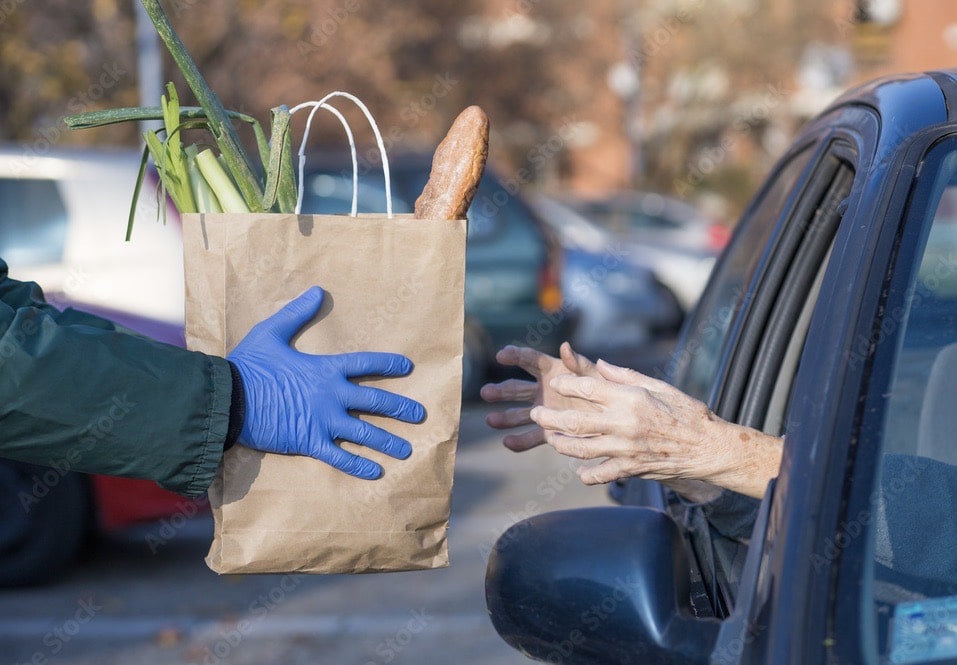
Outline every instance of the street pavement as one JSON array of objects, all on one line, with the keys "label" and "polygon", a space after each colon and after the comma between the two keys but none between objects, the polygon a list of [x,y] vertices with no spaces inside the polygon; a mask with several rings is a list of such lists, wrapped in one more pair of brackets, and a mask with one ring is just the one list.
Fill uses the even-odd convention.
[{"label": "street pavement", "polygon": [[208,515],[146,525],[102,538],[82,564],[55,584],[36,589],[0,591],[0,663],[43,665],[175,664],[300,665],[520,665],[531,662],[503,642],[494,632],[484,605],[484,576],[487,553],[498,536],[513,523],[533,514],[566,508],[610,504],[605,488],[582,486],[574,471],[578,461],[560,457],[546,446],[517,455],[500,446],[501,435],[483,424],[487,406],[472,403],[463,409],[449,535],[451,566],[441,570],[354,576],[306,576],[302,575],[216,576],[203,563],[213,527]]}]

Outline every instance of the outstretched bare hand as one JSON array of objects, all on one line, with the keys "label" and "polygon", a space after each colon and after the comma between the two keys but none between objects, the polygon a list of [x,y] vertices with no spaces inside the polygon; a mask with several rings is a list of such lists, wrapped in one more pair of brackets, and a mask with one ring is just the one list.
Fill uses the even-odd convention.
[{"label": "outstretched bare hand", "polygon": [[[496,429],[507,430],[534,424],[530,416],[531,409],[535,406],[545,406],[558,409],[569,408],[576,405],[584,409],[589,408],[576,399],[566,397],[551,389],[551,381],[558,376],[598,376],[596,366],[588,359],[572,350],[567,342],[562,344],[559,359],[528,347],[506,346],[497,353],[496,360],[502,365],[521,368],[532,376],[534,380],[510,379],[497,383],[487,384],[481,388],[481,398],[488,402],[526,402],[528,406],[514,407],[489,413],[486,419],[487,424]],[[527,450],[546,442],[542,427],[534,426],[528,430],[518,434],[506,434],[502,443],[508,448],[517,452]]]}]

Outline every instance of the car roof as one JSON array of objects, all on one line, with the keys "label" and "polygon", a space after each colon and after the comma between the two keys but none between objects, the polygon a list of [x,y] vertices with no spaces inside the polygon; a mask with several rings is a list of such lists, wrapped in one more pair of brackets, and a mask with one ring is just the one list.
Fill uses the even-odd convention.
[{"label": "car roof", "polygon": [[[953,111],[957,109],[957,69],[891,75],[879,78],[848,90],[831,103],[818,117],[818,122],[830,112],[849,105],[860,104],[867,105],[880,112],[884,124],[911,127],[920,124],[942,123],[954,119]],[[881,133],[888,134],[884,126]],[[902,140],[908,136],[897,136]]]},{"label": "car roof", "polygon": [[85,178],[94,173],[104,172],[127,171],[131,168],[136,168],[141,159],[141,151],[130,148],[51,148],[48,142],[35,142],[31,144],[14,145],[8,144],[0,145],[0,177],[74,179],[81,175]]}]

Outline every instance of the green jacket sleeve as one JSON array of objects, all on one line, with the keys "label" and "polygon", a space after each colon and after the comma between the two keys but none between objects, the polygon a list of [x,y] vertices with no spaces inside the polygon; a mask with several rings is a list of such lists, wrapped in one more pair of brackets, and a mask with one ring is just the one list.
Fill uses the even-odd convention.
[{"label": "green jacket sleeve", "polygon": [[225,359],[185,350],[132,334],[102,318],[69,309],[61,311],[44,302],[38,285],[8,279],[7,264],[0,260],[0,457],[74,471],[148,479],[185,496],[200,496],[208,487],[220,462],[228,428],[232,387],[231,371]]}]

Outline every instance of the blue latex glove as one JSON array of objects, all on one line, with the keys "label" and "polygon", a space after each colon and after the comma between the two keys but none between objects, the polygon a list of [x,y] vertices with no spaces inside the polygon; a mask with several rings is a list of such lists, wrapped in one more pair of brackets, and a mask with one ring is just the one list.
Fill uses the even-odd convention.
[{"label": "blue latex glove", "polygon": [[290,346],[292,337],[317,314],[323,299],[322,288],[313,287],[289,303],[274,315],[256,325],[227,358],[238,368],[243,383],[246,413],[239,443],[261,451],[311,456],[347,473],[365,479],[377,479],[383,472],[379,464],[345,451],[336,442],[337,438],[357,443],[403,460],[412,453],[408,441],[350,415],[349,410],[384,415],[407,422],[420,422],[425,416],[424,408],[416,401],[376,388],[359,386],[348,379],[363,376],[403,376],[412,370],[411,360],[397,353],[359,352],[336,355],[314,355],[301,353]]}]

